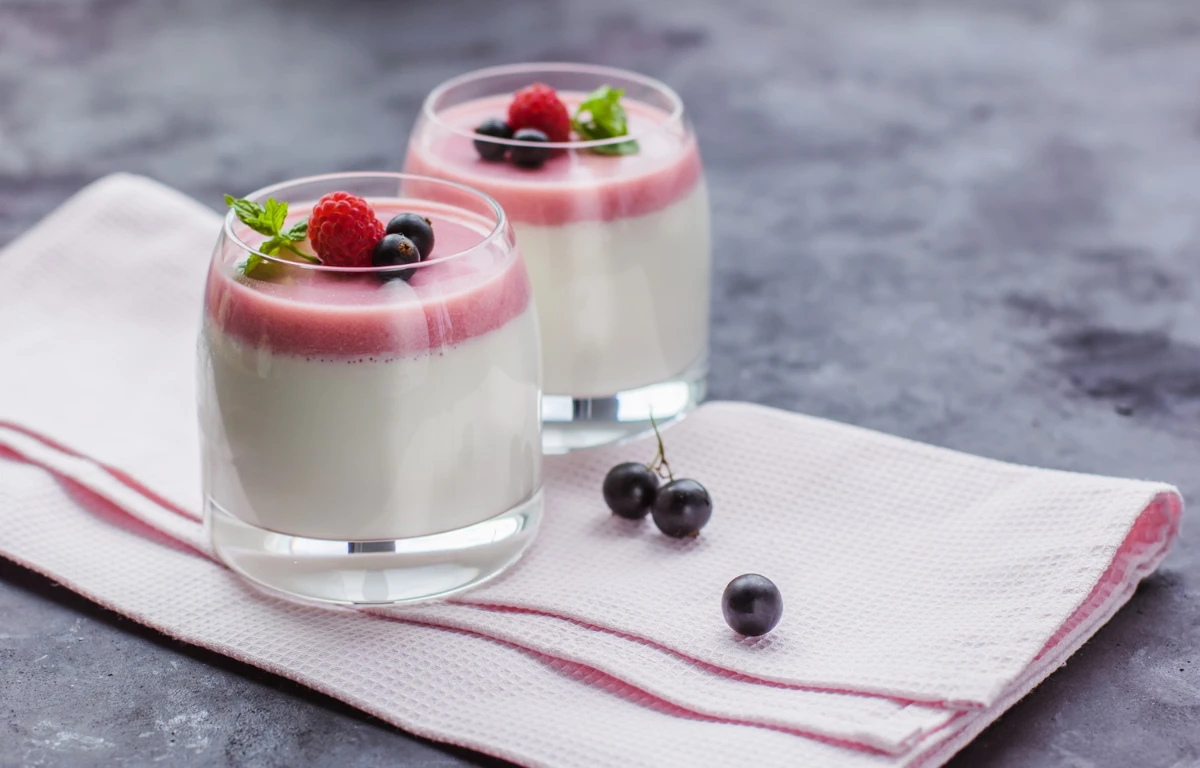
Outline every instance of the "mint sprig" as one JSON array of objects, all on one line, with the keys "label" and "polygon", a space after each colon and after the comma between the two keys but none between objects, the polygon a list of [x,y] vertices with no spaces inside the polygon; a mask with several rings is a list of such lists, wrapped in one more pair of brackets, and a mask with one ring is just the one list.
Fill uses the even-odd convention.
[{"label": "mint sprig", "polygon": [[[620,101],[625,89],[615,89],[606,84],[591,92],[580,104],[572,120],[572,127],[579,136],[585,140],[596,140],[613,138],[628,135],[627,115]],[[637,153],[640,149],[635,139],[629,141],[592,147],[593,152],[606,155],[627,155]]]},{"label": "mint sprig", "polygon": [[299,250],[294,244],[307,238],[308,219],[301,220],[284,231],[288,209],[288,203],[268,198],[265,205],[246,199],[237,199],[226,193],[224,202],[234,210],[239,220],[254,231],[268,238],[258,248],[259,253],[252,253],[241,267],[242,272],[248,276],[257,269],[262,273],[265,260],[260,253],[272,256],[284,251],[311,263],[321,263],[317,257]]}]

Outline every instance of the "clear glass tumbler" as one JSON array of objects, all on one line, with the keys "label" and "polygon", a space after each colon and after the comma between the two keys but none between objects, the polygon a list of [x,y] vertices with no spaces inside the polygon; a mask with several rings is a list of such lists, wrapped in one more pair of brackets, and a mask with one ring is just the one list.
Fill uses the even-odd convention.
[{"label": "clear glass tumbler", "polygon": [[[618,441],[649,431],[651,414],[662,424],[687,413],[704,397],[707,368],[711,255],[708,199],[696,139],[677,94],[661,82],[624,70],[577,64],[527,64],[479,70],[445,82],[429,94],[410,137],[405,170],[453,180],[485,191],[499,201],[511,220],[530,273],[539,310],[544,364],[544,448],[552,454]],[[535,83],[552,86],[573,116],[587,97],[605,85],[619,91],[629,133],[610,138],[544,143],[482,135],[475,129],[490,119],[505,121],[514,92]],[[514,159],[524,150],[549,151],[547,160],[536,167],[521,167]]]},{"label": "clear glass tumbler", "polygon": [[[269,256],[258,250],[267,238],[227,214],[209,271],[199,350],[200,404],[206,520],[215,551],[228,566],[253,581],[292,596],[339,603],[400,603],[448,595],[493,577],[520,557],[536,532],[541,514],[540,350],[536,315],[526,269],[503,211],[492,198],[460,184],[403,174],[359,173],[301,179],[260,190],[247,197],[264,205],[269,197],[288,204],[287,226],[305,219],[321,196],[340,189],[368,200],[382,223],[401,212],[415,212],[432,222],[435,240],[428,260],[400,267],[334,267]],[[314,253],[306,239],[299,250]]]}]

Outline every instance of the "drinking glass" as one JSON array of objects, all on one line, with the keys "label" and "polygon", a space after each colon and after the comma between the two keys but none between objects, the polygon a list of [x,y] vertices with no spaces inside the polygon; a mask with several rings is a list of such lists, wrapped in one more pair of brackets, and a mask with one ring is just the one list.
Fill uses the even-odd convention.
[{"label": "drinking glass", "polygon": [[[544,366],[544,449],[551,454],[618,441],[649,431],[652,417],[662,424],[687,414],[705,395],[707,369],[711,255],[708,199],[696,139],[677,93],[659,81],[625,70],[578,64],[527,64],[478,70],[443,83],[429,94],[410,136],[405,170],[454,180],[488,192],[505,208],[527,263],[539,310]],[[599,140],[538,143],[480,135],[474,129],[490,118],[504,120],[514,92],[536,82],[554,87],[572,115],[590,92],[605,85],[624,91],[620,101],[628,116],[628,135]],[[550,158],[538,168],[521,168],[511,161],[514,150],[550,148]]]},{"label": "drinking glass", "polygon": [[[199,346],[199,398],[206,522],[215,552],[231,568],[253,581],[291,596],[338,603],[400,603],[444,596],[490,579],[516,560],[531,542],[541,517],[540,350],[530,283],[506,215],[491,197],[460,184],[397,173],[356,173],[301,179],[258,190],[247,197],[264,205],[269,198],[288,203],[287,227],[306,218],[318,199],[336,190],[365,198],[383,223],[399,212],[415,212],[431,220],[436,240],[427,261],[396,267],[335,267],[268,255],[259,250],[265,238],[228,213],[209,270]],[[313,254],[306,239],[299,250]]]}]

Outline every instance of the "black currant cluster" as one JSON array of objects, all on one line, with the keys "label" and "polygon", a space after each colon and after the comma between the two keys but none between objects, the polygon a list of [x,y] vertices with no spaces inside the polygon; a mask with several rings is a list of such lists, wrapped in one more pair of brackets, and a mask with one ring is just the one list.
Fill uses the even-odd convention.
[{"label": "black currant cluster", "polygon": [[[658,451],[653,461],[647,465],[631,461],[616,465],[606,475],[602,489],[605,502],[613,513],[626,519],[639,520],[649,513],[660,531],[674,538],[696,537],[712,515],[712,502],[709,493],[699,482],[689,479],[676,479],[666,458],[662,438],[655,423]],[[725,589],[722,598],[722,611],[727,624],[736,632],[744,636],[757,637],[770,632],[781,620],[783,607],[781,593],[773,582],[759,574],[744,574],[732,580]],[[667,479],[667,484],[659,486],[661,479]]]},{"label": "black currant cluster", "polygon": [[[501,162],[508,158],[515,166],[526,169],[535,169],[541,167],[550,156],[551,150],[547,147],[539,147],[534,144],[518,145],[509,145],[485,139],[474,140],[475,149],[483,160],[491,162]],[[548,142],[549,138],[545,132],[534,128],[525,128],[515,131],[504,121],[496,117],[485,121],[475,129],[475,133],[482,136],[498,139],[540,143]]]},{"label": "black currant cluster", "polygon": [[[627,519],[641,519],[649,512],[656,526],[665,534],[674,538],[696,537],[712,516],[712,502],[709,493],[699,482],[689,479],[676,479],[666,458],[662,439],[655,425],[655,432],[658,439],[658,452],[654,460],[648,465],[632,462],[622,463],[612,468],[607,474],[603,484],[604,499],[613,513]],[[659,486],[661,479],[667,479],[666,485]]]},{"label": "black currant cluster", "polygon": [[[385,236],[377,242],[372,253],[372,266],[383,268],[415,263],[429,259],[434,245],[434,233],[430,220],[415,213],[401,213],[390,220],[385,229]],[[379,273],[384,280],[397,278],[407,281],[414,275],[415,269]]]}]

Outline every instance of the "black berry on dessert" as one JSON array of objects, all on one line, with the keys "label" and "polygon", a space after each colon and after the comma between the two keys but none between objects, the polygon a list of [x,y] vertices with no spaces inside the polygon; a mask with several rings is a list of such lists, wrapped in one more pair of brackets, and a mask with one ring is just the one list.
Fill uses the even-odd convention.
[{"label": "black berry on dessert", "polygon": [[386,226],[386,234],[390,235],[394,234],[406,236],[416,247],[420,255],[420,260],[428,260],[433,250],[435,238],[431,220],[416,213],[401,213],[391,219]]},{"label": "black berry on dessert", "polygon": [[507,124],[515,131],[527,128],[537,129],[543,133],[548,141],[563,142],[570,140],[571,118],[565,105],[551,86],[539,83],[535,83],[516,92],[509,107]]},{"label": "black berry on dessert", "polygon": [[756,637],[770,632],[782,618],[783,604],[781,593],[774,583],[760,574],[745,574],[735,578],[727,585],[722,598],[722,611],[727,624],[736,632],[745,636]]},{"label": "black berry on dessert", "polygon": [[672,480],[659,489],[652,510],[652,515],[655,525],[665,534],[675,538],[696,537],[712,515],[712,501],[707,491],[700,483],[690,479]]},{"label": "black berry on dessert", "polygon": [[340,267],[371,267],[373,249],[385,233],[383,224],[377,219],[373,210],[365,200],[349,193],[339,191],[324,196],[316,204],[308,221],[307,234],[312,245],[323,264]]},{"label": "black berry on dessert", "polygon": [[603,495],[606,503],[615,515],[629,519],[641,519],[649,512],[654,503],[660,482],[657,475],[646,466],[636,462],[627,462],[615,466],[607,473],[603,485]]},{"label": "black berry on dessert", "polygon": [[[475,133],[484,136],[502,139],[512,139],[514,131],[512,127],[502,119],[493,118],[485,121],[475,129]],[[504,161],[509,146],[504,144],[481,139],[473,142],[478,153],[483,160],[491,162]]]},{"label": "black berry on dessert", "polygon": [[[510,149],[510,158],[514,165],[527,169],[535,169],[541,167],[550,156],[550,148],[546,147],[513,145]],[[525,128],[516,131],[513,137],[516,140],[530,142],[549,142],[547,135],[541,130],[530,128]]]},{"label": "black berry on dessert", "polygon": [[[373,266],[381,268],[400,266],[406,264],[414,264],[420,261],[420,252],[412,240],[402,234],[386,234],[373,248],[371,261]],[[382,279],[396,279],[409,280],[415,272],[415,268],[405,270],[394,270],[378,273]]]}]

